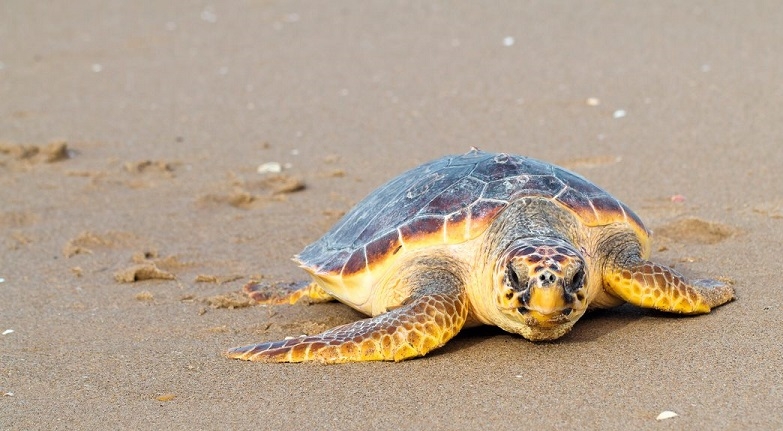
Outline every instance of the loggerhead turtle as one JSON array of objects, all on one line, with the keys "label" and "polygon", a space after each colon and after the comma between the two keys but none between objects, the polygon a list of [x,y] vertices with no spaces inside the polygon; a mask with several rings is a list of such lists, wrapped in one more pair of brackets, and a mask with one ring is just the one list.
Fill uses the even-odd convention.
[{"label": "loggerhead turtle", "polygon": [[673,313],[702,314],[733,299],[733,287],[715,280],[690,280],[669,267],[647,260],[650,254],[649,231],[628,207],[579,175],[538,160],[515,155],[488,153],[474,149],[463,155],[443,157],[410,170],[377,189],[351,210],[322,238],[306,247],[294,260],[314,279],[310,284],[266,286],[252,283],[244,288],[257,301],[268,304],[293,303],[304,297],[316,302],[336,299],[371,317],[315,335],[232,348],[226,354],[229,358],[270,362],[320,361],[327,363],[379,360],[398,361],[423,355],[443,345],[467,325],[494,325],[532,341],[553,340],[565,335],[588,308],[608,308],[626,303]]}]

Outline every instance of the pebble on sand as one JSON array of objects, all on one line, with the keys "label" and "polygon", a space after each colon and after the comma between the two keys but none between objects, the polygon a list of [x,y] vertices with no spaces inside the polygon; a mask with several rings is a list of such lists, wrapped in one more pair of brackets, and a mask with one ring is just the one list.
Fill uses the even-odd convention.
[{"label": "pebble on sand", "polygon": [[596,106],[600,105],[600,99],[595,97],[590,97],[586,99],[586,104],[589,106]]}]

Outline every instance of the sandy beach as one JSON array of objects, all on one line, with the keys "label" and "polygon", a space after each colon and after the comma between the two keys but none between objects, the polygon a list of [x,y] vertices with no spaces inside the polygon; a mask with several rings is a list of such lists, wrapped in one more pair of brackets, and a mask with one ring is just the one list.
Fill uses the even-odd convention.
[{"label": "sandy beach", "polygon": [[[739,429],[783,429],[783,285],[780,275],[783,234],[783,10],[778,2],[501,2],[317,1],[137,2],[83,0],[55,3],[5,0],[0,11],[0,429],[275,429],[279,430],[484,429]],[[590,179],[634,209],[654,233],[653,258],[689,276],[717,278],[735,284],[737,300],[700,317],[678,317],[627,306],[589,314],[566,336],[552,343],[533,343],[491,327],[469,329],[427,357],[396,363],[320,364],[265,364],[228,360],[221,355],[227,347],[319,332],[363,317],[342,303],[266,307],[253,305],[239,292],[248,280],[299,281],[307,277],[289,258],[325,232],[369,192],[401,172],[443,155],[464,153],[472,147],[531,156],[564,166]],[[666,410],[678,416],[657,421]]]}]

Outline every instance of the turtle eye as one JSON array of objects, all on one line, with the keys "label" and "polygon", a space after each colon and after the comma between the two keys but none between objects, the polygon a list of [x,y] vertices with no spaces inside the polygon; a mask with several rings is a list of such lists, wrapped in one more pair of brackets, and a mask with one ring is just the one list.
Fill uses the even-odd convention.
[{"label": "turtle eye", "polygon": [[514,269],[512,264],[510,262],[507,267],[507,279],[512,287],[516,290],[520,290],[520,280],[518,275]]},{"label": "turtle eye", "polygon": [[571,280],[569,287],[570,292],[575,292],[581,289],[583,286],[585,278],[585,272],[583,268],[580,268],[574,275]]}]

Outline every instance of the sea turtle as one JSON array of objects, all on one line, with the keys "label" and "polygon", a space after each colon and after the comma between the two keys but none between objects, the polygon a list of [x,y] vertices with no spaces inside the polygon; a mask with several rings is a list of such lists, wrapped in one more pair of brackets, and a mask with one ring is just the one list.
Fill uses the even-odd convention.
[{"label": "sea turtle", "polygon": [[268,304],[293,303],[304,297],[316,302],[336,299],[371,317],[334,328],[320,334],[232,348],[225,354],[230,358],[269,362],[321,361],[327,363],[379,360],[398,361],[423,355],[443,345],[467,325],[494,325],[532,341],[553,340],[565,335],[588,308],[608,308],[626,303],[673,313],[702,314],[733,299],[734,288],[717,280],[690,280],[669,267],[647,260],[650,254],[649,231],[629,208],[583,177],[562,168],[527,157],[473,150],[465,154],[440,158],[410,170],[377,189],[351,210],[323,237],[305,248],[294,260],[314,279],[308,284],[271,286],[252,283],[244,288],[257,301]]}]

